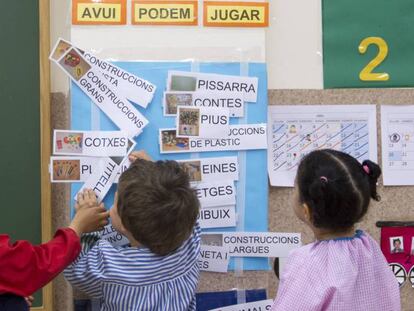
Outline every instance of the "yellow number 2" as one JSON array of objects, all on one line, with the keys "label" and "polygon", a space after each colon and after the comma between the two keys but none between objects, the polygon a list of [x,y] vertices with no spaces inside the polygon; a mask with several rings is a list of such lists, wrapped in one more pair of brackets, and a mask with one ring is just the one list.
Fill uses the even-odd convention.
[{"label": "yellow number 2", "polygon": [[373,44],[377,45],[379,51],[375,58],[368,63],[360,73],[359,76],[360,80],[365,81],[389,81],[389,73],[373,73],[372,71],[384,61],[388,54],[388,46],[384,39],[377,37],[368,37],[362,40],[358,48],[360,53],[361,54],[365,54],[369,46]]}]

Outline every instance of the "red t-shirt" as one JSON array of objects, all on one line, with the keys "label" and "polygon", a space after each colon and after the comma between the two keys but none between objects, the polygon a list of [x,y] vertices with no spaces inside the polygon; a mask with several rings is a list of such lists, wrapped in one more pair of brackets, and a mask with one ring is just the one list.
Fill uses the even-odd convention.
[{"label": "red t-shirt", "polygon": [[60,273],[67,266],[76,259],[79,254],[81,249],[80,240],[74,230],[67,228],[58,230],[52,240],[36,247],[27,241],[18,241],[11,245],[9,235],[0,235],[0,294],[9,293],[21,296],[28,296],[44,286]]}]

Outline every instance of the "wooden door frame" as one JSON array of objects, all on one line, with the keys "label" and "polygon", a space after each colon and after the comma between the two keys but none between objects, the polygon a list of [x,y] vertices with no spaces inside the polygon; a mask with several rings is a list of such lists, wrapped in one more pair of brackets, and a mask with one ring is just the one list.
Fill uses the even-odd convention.
[{"label": "wooden door frame", "polygon": [[[50,240],[52,236],[52,223],[51,200],[51,185],[49,175],[49,161],[51,153],[51,118],[50,95],[50,64],[48,59],[50,48],[50,0],[39,0],[39,52],[40,86],[40,143],[41,161],[40,165],[41,169],[41,225],[42,242],[46,242]],[[34,308],[31,310],[42,311],[53,311],[53,288],[51,282],[42,289],[42,306]]]}]

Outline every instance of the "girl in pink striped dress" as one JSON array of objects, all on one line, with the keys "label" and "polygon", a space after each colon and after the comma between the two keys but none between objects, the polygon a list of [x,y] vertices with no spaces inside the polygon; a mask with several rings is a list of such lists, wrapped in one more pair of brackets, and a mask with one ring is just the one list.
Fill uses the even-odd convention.
[{"label": "girl in pink striped dress", "polygon": [[354,158],[344,153],[333,150],[317,150],[304,157],[299,166],[296,179],[297,199],[294,209],[297,217],[306,223],[314,233],[316,241],[292,252],[289,258],[281,277],[277,296],[272,307],[273,311],[397,311],[401,310],[400,301],[400,294],[397,281],[390,269],[376,241],[365,232],[360,230],[355,231],[355,225],[366,214],[371,197],[378,202],[380,198],[377,193],[376,184],[381,172],[379,165],[367,160],[361,164]]}]

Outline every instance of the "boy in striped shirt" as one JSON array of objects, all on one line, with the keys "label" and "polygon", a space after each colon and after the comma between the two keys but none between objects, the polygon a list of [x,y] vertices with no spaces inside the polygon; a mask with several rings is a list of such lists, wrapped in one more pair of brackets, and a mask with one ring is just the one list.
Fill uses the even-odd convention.
[{"label": "boy in striped shirt", "polygon": [[[200,230],[196,220],[199,209],[199,203],[196,194],[190,186],[188,176],[175,161],[164,161],[152,162],[144,152],[136,152],[131,155],[132,165],[120,177],[114,204],[110,211],[113,227],[129,239],[131,247],[123,248],[115,248],[110,243],[95,236],[84,237],[84,249],[78,259],[65,270],[65,276],[72,284],[91,296],[101,300],[101,310],[195,310],[195,295],[199,274],[197,259],[200,248]],[[98,203],[94,200],[91,205]]]}]

